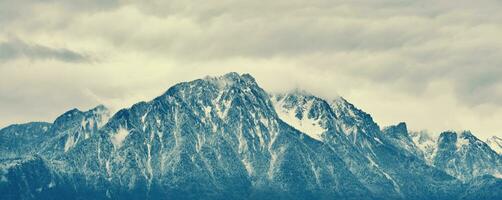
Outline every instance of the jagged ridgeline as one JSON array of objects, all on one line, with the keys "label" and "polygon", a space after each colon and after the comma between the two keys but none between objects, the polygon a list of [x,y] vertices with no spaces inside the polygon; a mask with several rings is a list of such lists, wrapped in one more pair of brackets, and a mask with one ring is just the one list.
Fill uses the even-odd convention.
[{"label": "jagged ridgeline", "polygon": [[[220,77],[211,77],[178,84],[170,88],[162,95],[148,102],[141,102],[112,114],[103,105],[84,112],[76,109],[66,112],[52,123],[36,122],[9,126],[0,130],[0,199],[358,199],[502,199],[502,170],[501,155],[470,133],[444,132],[437,139],[426,133],[409,132],[404,123],[382,129],[373,120],[371,116],[340,97],[332,100],[325,100],[304,92],[294,92],[283,94],[269,94],[259,87],[254,78],[247,74],[230,73]],[[500,140],[492,139],[490,144],[500,144]]]}]

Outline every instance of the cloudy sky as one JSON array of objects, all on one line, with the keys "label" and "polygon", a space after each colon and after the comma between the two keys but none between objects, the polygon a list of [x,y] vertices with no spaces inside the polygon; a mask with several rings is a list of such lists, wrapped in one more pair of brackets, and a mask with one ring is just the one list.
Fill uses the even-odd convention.
[{"label": "cloudy sky", "polygon": [[502,136],[502,3],[497,0],[447,0],[361,0],[343,1],[329,0],[223,1],[171,0],[167,1],[103,0],[0,0],[0,128],[12,123],[32,121],[53,121],[59,114],[74,107],[84,110],[102,103],[115,110],[129,106],[138,101],[152,99],[177,82],[190,80],[210,75],[219,75],[232,71],[252,74],[267,91],[278,92],[299,88],[327,98],[341,95],[372,115],[381,127],[405,121],[411,129],[438,132],[445,130],[470,130],[483,139],[493,135]]}]

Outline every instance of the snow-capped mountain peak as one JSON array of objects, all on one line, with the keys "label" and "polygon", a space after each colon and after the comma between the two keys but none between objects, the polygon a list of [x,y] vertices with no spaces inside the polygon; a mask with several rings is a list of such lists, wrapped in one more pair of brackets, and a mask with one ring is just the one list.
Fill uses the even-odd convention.
[{"label": "snow-capped mountain peak", "polygon": [[[381,130],[371,116],[341,97],[329,102],[306,92],[296,91],[280,95],[271,95],[264,91],[249,74],[230,73],[217,77],[208,77],[174,85],[157,98],[122,109],[112,116],[106,107],[100,106],[88,111],[71,110],[58,117],[54,123],[33,123],[11,126],[0,130],[0,192],[0,199],[53,199],[60,196],[64,199],[157,199],[161,198],[186,199],[460,199],[468,195],[486,194],[486,187],[495,193],[494,197],[501,197],[502,192],[497,191],[500,162],[493,151],[485,151],[487,146],[469,133],[457,134],[443,134],[431,163],[426,163],[416,151],[433,139],[408,132],[406,124],[402,123]],[[485,175],[493,175],[487,178],[478,178]]]},{"label": "snow-capped mountain peak", "polygon": [[468,131],[464,131],[459,134],[451,131],[441,133],[438,140],[436,153],[433,160],[433,165],[443,169],[448,173],[462,180],[469,180],[478,176],[487,175],[494,175],[502,173],[502,158],[485,143],[480,140]]},{"label": "snow-capped mountain peak", "polygon": [[380,130],[379,126],[375,123],[370,115],[361,110],[350,103],[343,97],[339,97],[332,101],[330,105],[338,121],[339,126],[346,135],[352,135],[353,140],[356,141],[358,137],[357,133],[361,132],[365,134],[369,134],[369,137],[376,138],[378,139],[379,136],[374,134]]},{"label": "snow-capped mountain peak", "polygon": [[422,150],[417,147],[409,133],[408,130],[406,123],[402,122],[398,124],[393,126],[386,127],[381,131],[387,136],[384,138],[388,139],[391,144],[396,147],[401,149],[402,151],[415,156],[422,158],[424,157]]},{"label": "snow-capped mountain peak", "polygon": [[[278,95],[272,98],[274,108],[278,115],[280,119],[287,123],[298,130],[306,134],[312,138],[321,141],[323,140],[323,135],[327,130],[328,123],[322,117],[323,114],[315,111],[319,111],[319,104],[325,104],[322,100],[310,95],[306,95],[298,93],[292,93],[287,95]],[[325,116],[328,113],[324,113]]]}]

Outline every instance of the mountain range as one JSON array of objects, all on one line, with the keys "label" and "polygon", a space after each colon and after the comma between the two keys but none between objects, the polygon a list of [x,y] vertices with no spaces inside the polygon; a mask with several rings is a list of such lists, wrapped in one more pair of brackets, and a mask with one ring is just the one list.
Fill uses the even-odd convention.
[{"label": "mountain range", "polygon": [[502,199],[502,173],[501,138],[493,137],[484,143],[470,132],[445,131],[435,138],[431,133],[409,131],[405,122],[382,128],[366,113],[342,97],[327,100],[302,91],[279,94],[268,93],[260,87],[250,74],[229,73],[219,77],[209,77],[174,85],[159,97],[112,113],[102,105],[87,111],[71,110],[58,117],[53,123],[39,122],[11,125],[0,130],[0,199]]}]

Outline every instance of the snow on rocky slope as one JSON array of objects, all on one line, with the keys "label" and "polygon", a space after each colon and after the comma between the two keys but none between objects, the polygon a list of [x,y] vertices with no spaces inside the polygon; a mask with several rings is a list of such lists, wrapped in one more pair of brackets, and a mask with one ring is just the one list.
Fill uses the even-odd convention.
[{"label": "snow on rocky slope", "polygon": [[[409,133],[404,123],[381,129],[368,114],[342,98],[327,100],[302,92],[272,95],[260,88],[252,76],[245,74],[230,73],[219,77],[211,77],[180,83],[170,88],[162,95],[148,102],[140,102],[113,115],[102,105],[88,111],[71,110],[58,117],[54,123],[33,123],[11,126],[0,130],[0,199],[65,199],[69,198],[92,199],[324,199],[467,199],[492,191],[491,197],[501,197],[499,180],[494,173],[498,169],[484,143],[473,138],[463,135],[454,142],[444,139],[437,142]],[[469,170],[468,166],[486,167],[495,171]],[[458,154],[452,153],[451,148],[461,149]],[[472,157],[468,162],[457,162]],[[494,176],[480,178],[490,173]],[[434,144],[441,144],[436,149]]]}]

